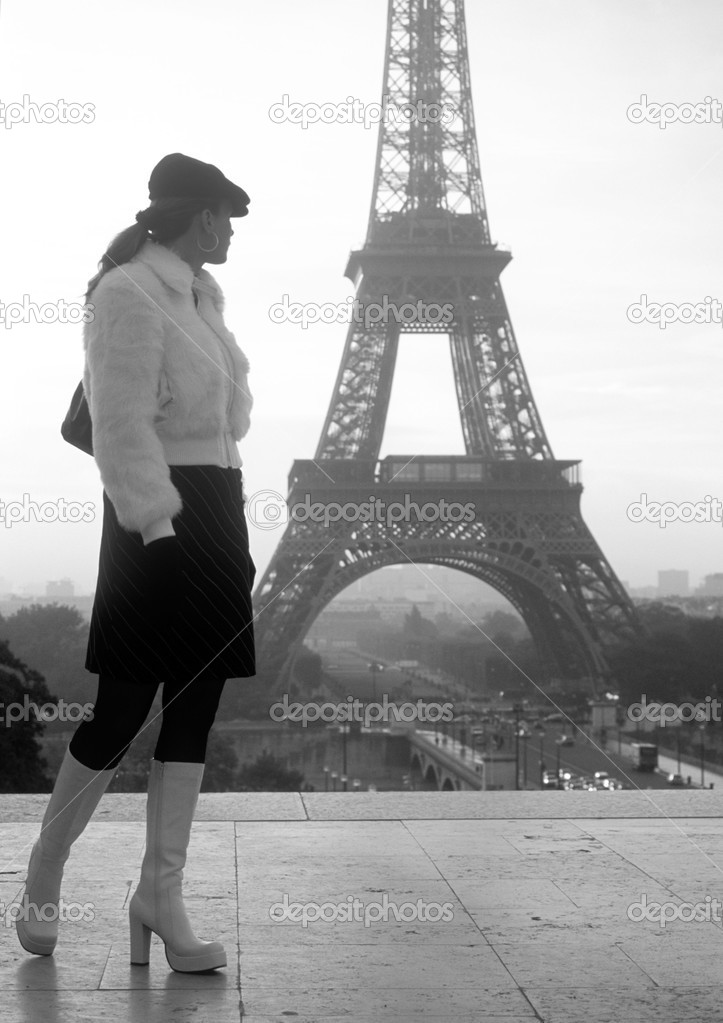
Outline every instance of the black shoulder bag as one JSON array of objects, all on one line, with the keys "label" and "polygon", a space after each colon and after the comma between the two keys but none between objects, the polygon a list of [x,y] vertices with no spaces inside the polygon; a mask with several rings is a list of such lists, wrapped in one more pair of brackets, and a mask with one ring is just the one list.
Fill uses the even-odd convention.
[{"label": "black shoulder bag", "polygon": [[68,442],[88,454],[93,455],[92,434],[92,423],[83,385],[82,379],[72,397],[68,410],[61,426],[61,435]]}]

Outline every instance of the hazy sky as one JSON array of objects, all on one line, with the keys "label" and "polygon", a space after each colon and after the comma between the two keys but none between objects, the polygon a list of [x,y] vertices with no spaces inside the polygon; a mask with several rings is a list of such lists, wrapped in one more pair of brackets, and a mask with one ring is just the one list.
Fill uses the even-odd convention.
[{"label": "hazy sky", "polygon": [[[632,523],[625,510],[645,492],[649,501],[701,501],[708,495],[722,499],[720,414],[722,324],[632,324],[625,313],[644,293],[650,302],[696,303],[723,296],[721,277],[723,134],[721,123],[632,124],[625,111],[645,93],[650,102],[681,104],[723,99],[723,6],[713,0],[467,0],[467,17],[473,94],[485,193],[493,238],[510,245],[514,258],[501,277],[527,374],[556,458],[582,458],[584,516],[618,575],[635,586],[654,582],[658,568],[688,568],[694,581],[723,568],[723,531],[720,523]],[[250,361],[255,405],[250,432],[241,444],[248,494],[271,489],[284,494],[293,459],[313,457],[330,399],[347,330],[344,324],[303,328],[272,323],[268,310],[287,293],[292,301],[342,302],[354,293],[343,273],[349,250],[361,245],[367,227],[378,127],[275,124],[268,110],[287,93],[293,101],[380,100],[388,0],[207,0],[203,3],[126,0],[121,4],[5,0],[0,17],[0,101],[92,104],[91,123],[0,123],[3,248],[0,301],[51,308],[60,300],[78,303],[108,241],[147,204],[147,177],[160,156],[178,150],[216,164],[251,195],[250,215],[238,221],[227,264],[212,270],[227,294],[227,322]],[[95,583],[101,519],[101,490],[96,463],[61,440],[58,427],[82,370],[81,329],[75,324],[28,322],[1,326],[1,500],[94,502],[95,522],[22,522],[0,529],[0,575],[19,588],[68,575],[83,592]],[[464,453],[446,337],[402,337],[383,454]],[[261,573],[282,533],[251,526],[251,551]]]}]

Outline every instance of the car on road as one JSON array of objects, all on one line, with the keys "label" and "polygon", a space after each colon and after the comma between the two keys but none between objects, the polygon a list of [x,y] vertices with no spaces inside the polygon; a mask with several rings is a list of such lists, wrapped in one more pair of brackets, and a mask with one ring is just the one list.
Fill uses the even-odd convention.
[{"label": "car on road", "polygon": [[571,735],[563,734],[555,740],[557,745],[562,746],[574,746],[574,739]]},{"label": "car on road", "polygon": [[542,783],[544,788],[558,789],[562,788],[562,783],[555,771],[544,771]]},{"label": "car on road", "polygon": [[671,773],[667,775],[667,782],[669,786],[674,787],[682,787],[686,786],[686,782],[682,775],[677,773]]}]

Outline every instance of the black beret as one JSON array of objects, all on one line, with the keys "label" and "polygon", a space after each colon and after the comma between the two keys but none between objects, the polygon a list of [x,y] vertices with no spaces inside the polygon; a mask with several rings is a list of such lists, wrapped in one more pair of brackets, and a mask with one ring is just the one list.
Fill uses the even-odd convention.
[{"label": "black beret", "polygon": [[162,158],[152,171],[148,184],[150,200],[165,197],[174,197],[216,199],[225,199],[230,201],[232,207],[231,216],[240,217],[248,214],[249,195],[239,186],[228,180],[216,166],[203,162],[180,153],[173,153]]}]

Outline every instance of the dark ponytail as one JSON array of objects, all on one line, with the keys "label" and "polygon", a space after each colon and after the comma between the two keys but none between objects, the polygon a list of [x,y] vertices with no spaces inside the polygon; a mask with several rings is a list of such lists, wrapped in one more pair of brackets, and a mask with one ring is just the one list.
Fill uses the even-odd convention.
[{"label": "dark ponytail", "polygon": [[101,279],[108,271],[129,261],[136,255],[147,240],[151,239],[160,243],[171,241],[185,233],[191,225],[194,216],[206,208],[218,215],[221,203],[220,199],[188,198],[170,198],[155,199],[150,206],[136,214],[136,223],[125,229],[115,236],[101,258],[96,275],[89,281],[85,299],[87,303],[93,291]]}]

